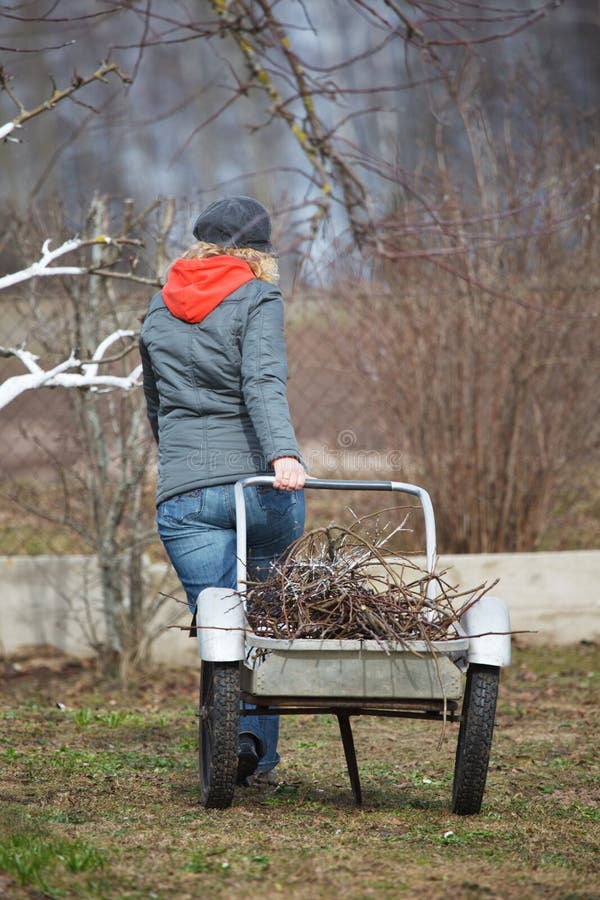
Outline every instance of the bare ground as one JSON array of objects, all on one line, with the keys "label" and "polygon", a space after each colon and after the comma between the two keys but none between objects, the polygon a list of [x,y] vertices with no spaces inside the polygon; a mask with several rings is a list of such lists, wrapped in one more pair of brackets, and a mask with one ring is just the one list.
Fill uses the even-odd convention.
[{"label": "bare ground", "polygon": [[598,821],[597,706],[600,652],[598,646],[582,644],[570,648],[516,649],[514,666],[503,674],[492,758],[482,813],[474,817],[456,817],[449,810],[457,725],[447,725],[443,736],[439,724],[365,717],[353,721],[365,803],[360,810],[353,805],[335,720],[327,716],[287,717],[282,722],[280,785],[277,789],[238,789],[231,810],[206,812],[199,804],[197,765],[196,673],[153,671],[123,690],[113,683],[96,679],[93,669],[41,659],[5,666],[0,705],[1,720],[0,896],[15,898],[50,897],[118,898],[275,897],[310,898],[425,897],[492,898],[543,897],[576,900],[598,897]]}]

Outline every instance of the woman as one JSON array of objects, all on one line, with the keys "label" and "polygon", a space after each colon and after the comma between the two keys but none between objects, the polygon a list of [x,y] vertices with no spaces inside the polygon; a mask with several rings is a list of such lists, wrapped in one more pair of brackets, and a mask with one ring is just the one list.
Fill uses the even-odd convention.
[{"label": "woman", "polygon": [[[251,475],[274,474],[274,486],[250,486],[246,491],[249,579],[265,578],[270,566],[303,531],[305,470],[290,418],[286,394],[287,375],[282,298],[278,286],[277,262],[271,243],[271,222],[266,208],[254,199],[238,196],[214,201],[197,218],[192,232],[198,242],[172,265],[164,289],[153,297],[143,325],[140,342],[148,416],[158,447],[157,520],[159,535],[185,589],[192,614],[199,594],[206,586],[236,588],[234,482]],[[273,783],[272,770],[279,760],[277,749],[279,722],[277,716],[241,716],[237,783],[244,784],[250,776]]]}]

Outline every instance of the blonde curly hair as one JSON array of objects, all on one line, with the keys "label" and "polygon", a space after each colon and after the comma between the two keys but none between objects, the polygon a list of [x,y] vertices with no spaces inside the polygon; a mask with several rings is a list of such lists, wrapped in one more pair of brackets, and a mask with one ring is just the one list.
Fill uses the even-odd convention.
[{"label": "blonde curly hair", "polygon": [[277,258],[275,255],[251,248],[244,248],[222,247],[215,244],[204,242],[196,242],[180,257],[184,259],[202,259],[224,255],[232,256],[247,262],[255,277],[260,280],[274,284],[279,284],[279,271]]}]

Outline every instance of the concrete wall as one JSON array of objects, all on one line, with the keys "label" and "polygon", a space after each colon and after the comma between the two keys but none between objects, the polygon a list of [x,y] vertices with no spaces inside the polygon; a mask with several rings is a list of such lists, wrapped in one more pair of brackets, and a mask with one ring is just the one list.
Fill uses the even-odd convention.
[{"label": "concrete wall", "polygon": [[[512,630],[533,632],[518,636],[521,643],[554,644],[600,639],[600,551],[571,551],[573,552],[447,556],[440,558],[438,570],[450,584],[471,588],[500,579],[493,593],[503,598],[509,606]],[[41,557],[0,557],[0,648],[9,655],[25,646],[52,645],[74,656],[90,656],[90,635],[94,632],[100,641],[103,635],[98,572],[95,558],[79,556]],[[161,632],[151,649],[154,660],[169,665],[197,666],[196,642],[184,632],[166,626],[187,621],[185,608],[166,598],[150,625]],[[159,589],[170,594],[177,584],[174,574],[161,565],[147,565],[146,572],[148,598],[157,597]]]},{"label": "concrete wall", "polygon": [[[0,557],[0,649],[8,655],[18,652],[20,648],[50,645],[72,656],[91,657],[93,642],[103,642],[105,631],[102,614],[99,571],[96,558],[88,556],[38,556],[34,557]],[[151,655],[156,662],[177,666],[198,665],[197,642],[172,625],[188,623],[187,607],[165,597],[159,604],[159,612],[148,621],[148,628],[160,635],[152,644]],[[183,594],[173,571],[161,564],[147,564],[145,568],[146,593],[151,603],[159,597],[159,591],[168,594],[175,593],[183,599]]]},{"label": "concrete wall", "polygon": [[448,569],[445,581],[470,588],[500,578],[499,584],[491,591],[508,603],[513,631],[531,630],[536,633],[519,635],[519,643],[540,644],[561,644],[600,639],[600,551],[568,551],[556,552],[444,556],[440,558],[438,572]]}]

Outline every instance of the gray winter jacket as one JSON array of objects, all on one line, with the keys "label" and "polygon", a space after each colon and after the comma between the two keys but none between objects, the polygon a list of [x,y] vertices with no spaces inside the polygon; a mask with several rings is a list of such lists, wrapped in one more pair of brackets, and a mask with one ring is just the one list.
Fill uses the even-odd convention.
[{"label": "gray winter jacket", "polygon": [[[178,260],[164,289],[152,298],[141,332],[140,349],[143,366],[143,384],[149,420],[158,445],[157,503],[177,494],[205,486],[230,483],[247,476],[273,473],[271,462],[281,456],[301,457],[290,418],[286,394],[287,371],[281,294],[277,287],[254,278],[247,264],[231,257],[218,257],[211,260]],[[244,279],[243,283],[225,296],[220,295]]]}]

